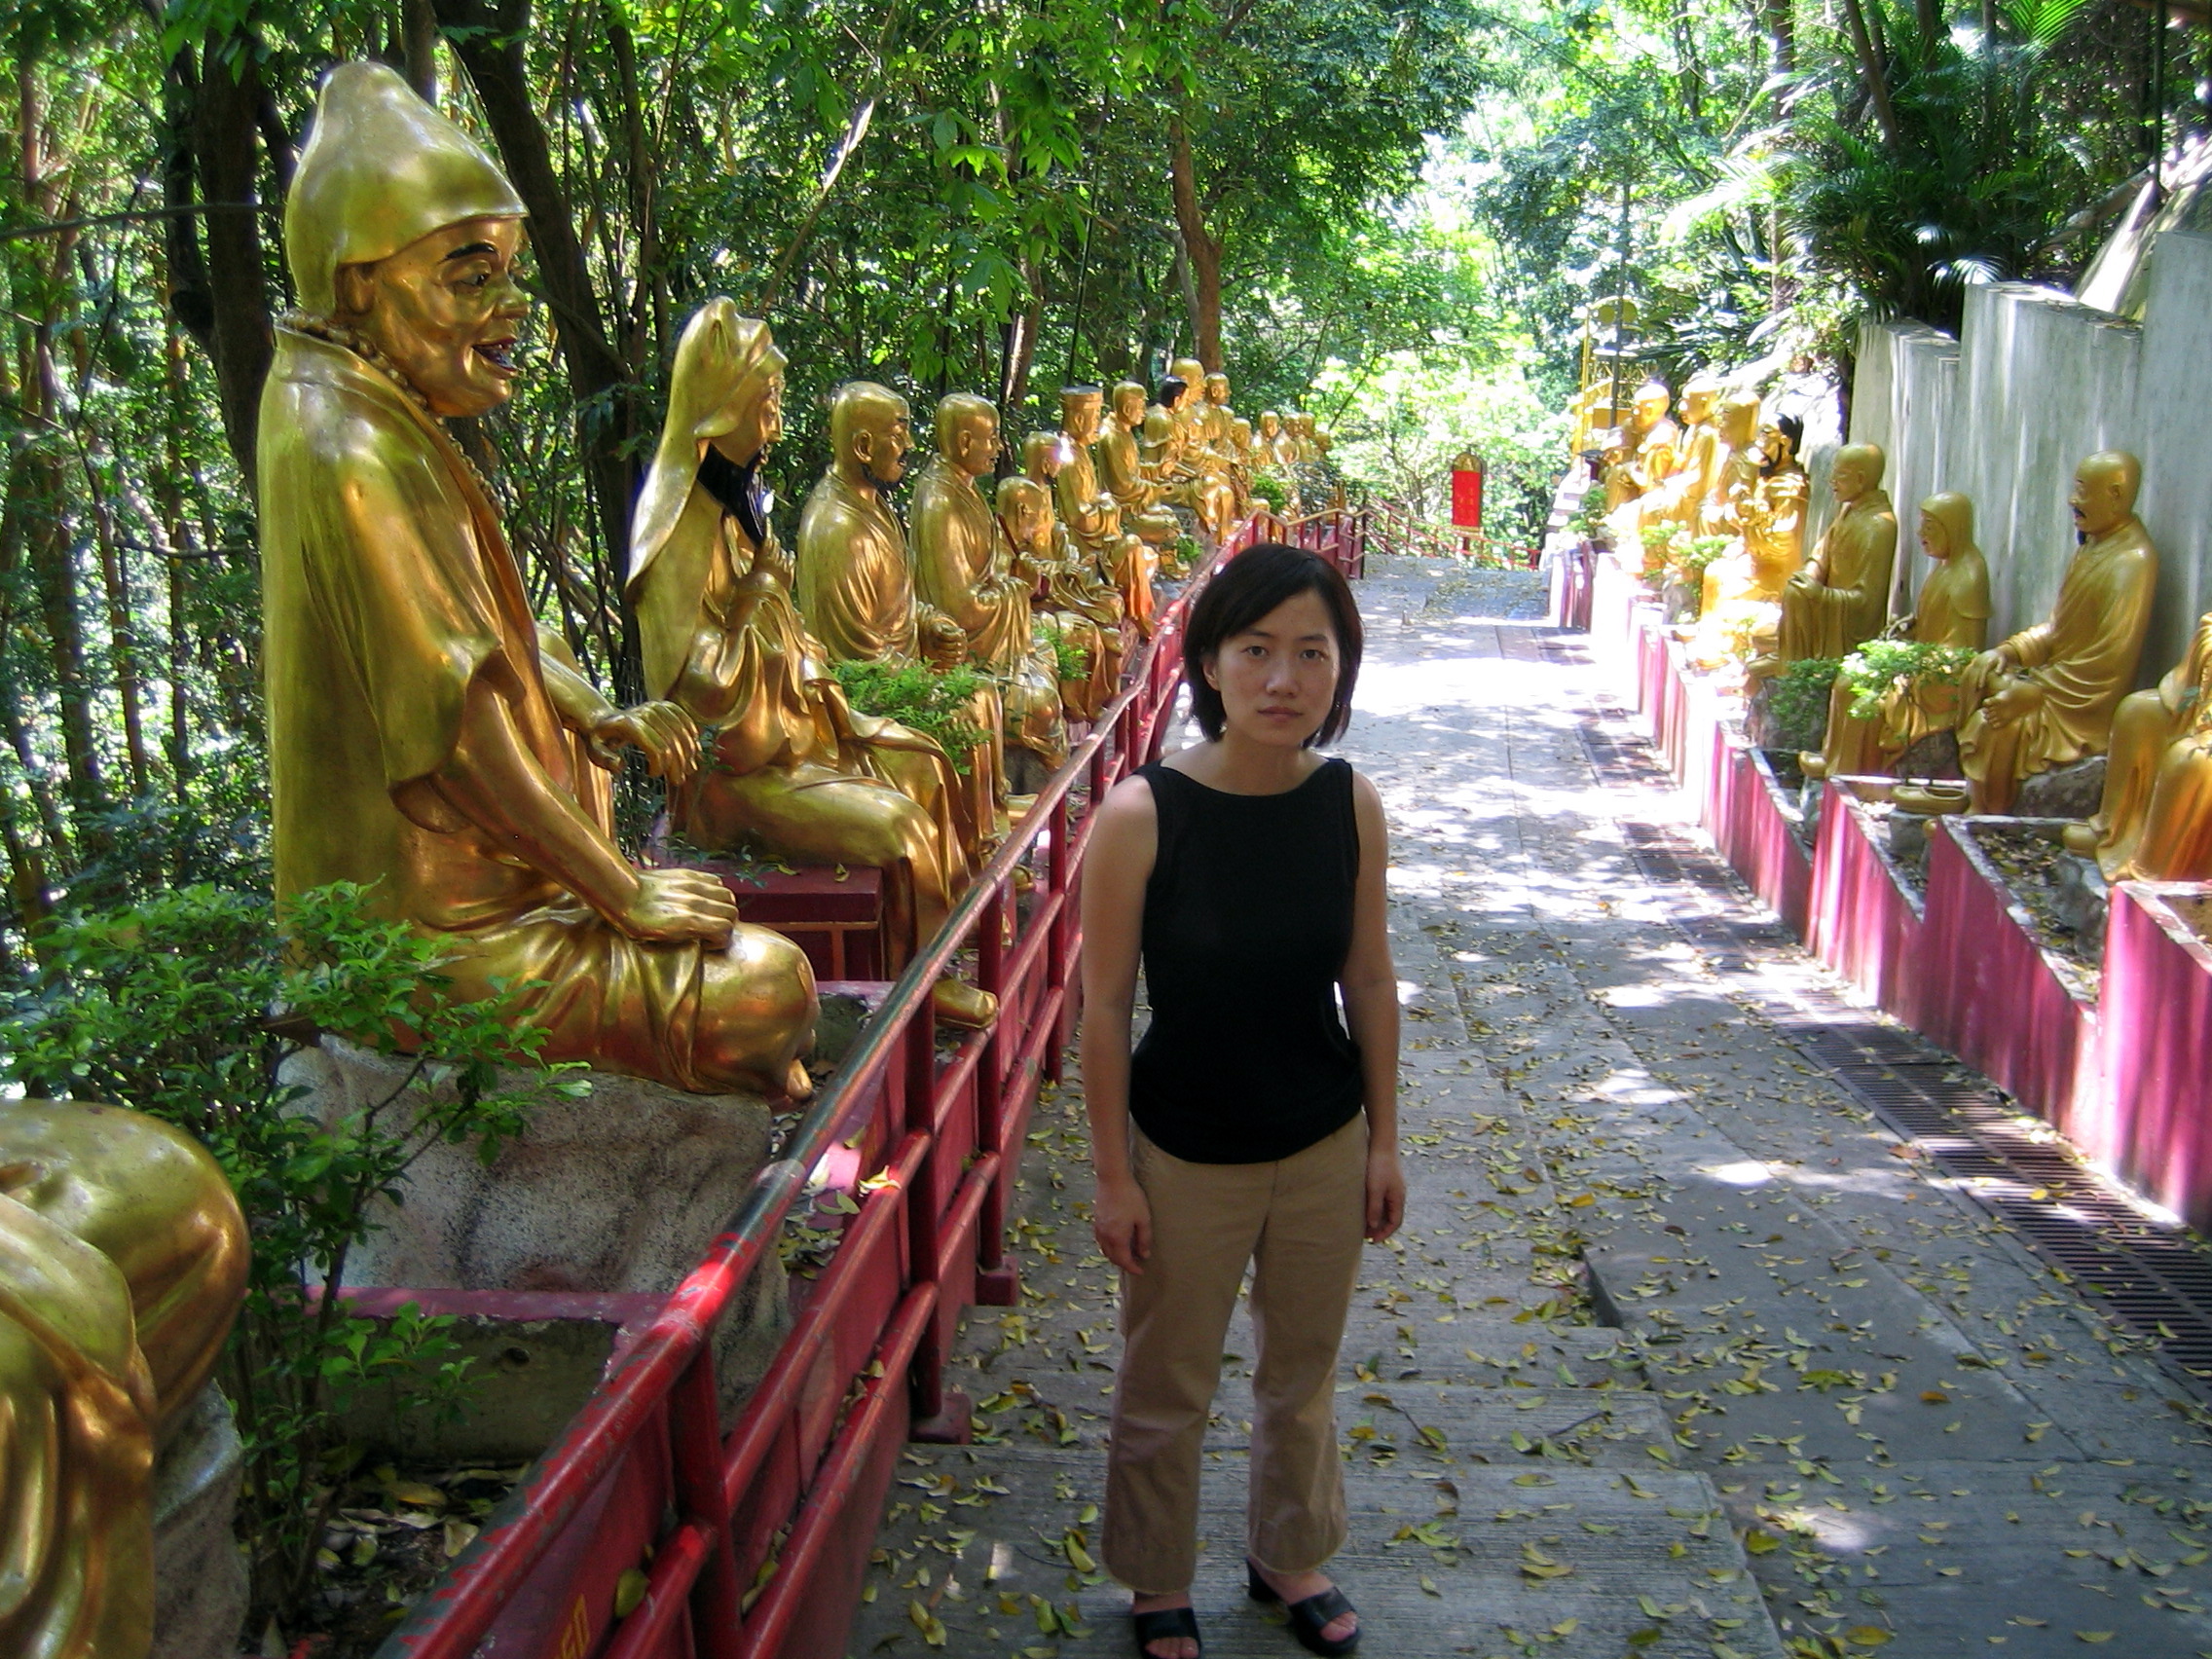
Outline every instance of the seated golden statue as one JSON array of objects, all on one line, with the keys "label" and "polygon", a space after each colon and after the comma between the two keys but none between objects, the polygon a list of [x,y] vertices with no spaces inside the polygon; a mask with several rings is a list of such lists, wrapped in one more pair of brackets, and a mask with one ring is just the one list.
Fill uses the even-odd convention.
[{"label": "seated golden statue", "polygon": [[1775,652],[1755,658],[1748,667],[1754,680],[1778,673],[1787,663],[1815,658],[1838,659],[1880,632],[1886,621],[1897,536],[1897,520],[1889,498],[1880,486],[1887,459],[1877,445],[1860,444],[1839,450],[1831,474],[1830,489],[1842,511],[1824,533],[1810,560],[1784,586]]},{"label": "seated golden statue", "polygon": [[1721,391],[1720,382],[1709,373],[1700,373],[1685,383],[1680,399],[1680,419],[1673,467],[1664,485],[1643,501],[1641,516],[1642,523],[1657,519],[1693,529],[1699,523],[1706,498],[1715,481],[1719,458],[1715,412]]},{"label": "seated golden statue", "polygon": [[1075,537],[1057,514],[1060,481],[1073,461],[1072,446],[1062,433],[1039,429],[1027,435],[1022,446],[1022,475],[1046,489],[1045,508],[1051,550],[1044,574],[1043,595],[1050,608],[1071,611],[1088,619],[1101,632],[1103,647],[1113,663],[1108,682],[1118,684],[1126,606],[1109,568]]},{"label": "seated golden statue", "polygon": [[1139,435],[1147,419],[1145,388],[1132,382],[1122,382],[1113,388],[1109,421],[1092,453],[1104,491],[1120,507],[1123,523],[1152,548],[1170,547],[1181,533],[1180,523],[1161,505],[1164,493],[1145,465]]},{"label": "seated golden statue", "polygon": [[[634,515],[627,590],[638,620],[646,689],[682,707],[708,734],[708,762],[671,796],[671,827],[696,846],[714,853],[751,846],[795,861],[862,866],[883,870],[887,967],[894,974],[941,927],[970,873],[957,774],[936,742],[896,723],[854,713],[801,621],[789,588],[790,566],[773,529],[758,468],[781,434],[785,360],[764,321],[739,316],[732,301],[718,298],[691,317],[677,348],[663,434]],[[953,1024],[986,1024],[996,1009],[988,995],[946,981],[937,989],[938,1013]]]},{"label": "seated golden statue", "polygon": [[[1986,562],[1973,537],[1972,502],[1963,495],[1948,493],[1922,501],[1918,536],[1923,551],[1937,567],[1922,586],[1915,610],[1887,627],[1886,637],[1981,651],[1991,610]],[[1802,770],[1811,777],[1886,773],[1912,743],[1933,732],[1957,726],[1960,685],[1952,682],[1917,677],[1889,688],[1873,718],[1860,720],[1851,714],[1854,697],[1840,679],[1833,691],[1823,754],[1801,756]]]},{"label": "seated golden statue", "polygon": [[[796,547],[797,598],[807,628],[832,661],[881,662],[895,668],[923,663],[941,671],[965,665],[969,652],[968,635],[957,621],[917,599],[904,531],[883,498],[903,479],[911,439],[909,408],[901,395],[875,383],[852,381],[833,393],[829,415],[832,460],[802,508]],[[978,867],[995,836],[1007,791],[1000,733],[1004,719],[997,686],[988,683],[978,691],[971,719],[986,737],[965,759],[970,768],[959,811],[971,862]]]},{"label": "seated golden statue", "polygon": [[1052,485],[1061,528],[1104,573],[1121,596],[1124,614],[1143,638],[1151,637],[1155,608],[1150,579],[1154,566],[1152,550],[1139,535],[1124,528],[1120,501],[1101,486],[1095,458],[1103,411],[1103,392],[1096,386],[1083,385],[1061,388],[1060,399],[1064,452]]},{"label": "seated golden statue", "polygon": [[1719,535],[1740,538],[1744,534],[1746,512],[1763,481],[1764,457],[1759,445],[1760,399],[1755,392],[1739,389],[1722,398],[1714,415],[1714,456],[1713,480],[1692,529],[1701,536]]},{"label": "seated golden statue", "polygon": [[[1198,440],[1196,402],[1199,387],[1173,371],[1160,382],[1161,403],[1148,409],[1140,432],[1140,457],[1148,476],[1161,492],[1161,500],[1191,510],[1206,537],[1219,540],[1235,519],[1235,491],[1226,478],[1226,464],[1210,455]],[[1172,551],[1162,549],[1161,571],[1174,578],[1187,573]],[[1195,361],[1179,359],[1174,368],[1198,372]]]},{"label": "seated golden statue", "polygon": [[18,1100],[0,1103],[0,1533],[7,1541],[0,1589],[0,1652],[50,1659],[143,1659],[155,1637],[153,1485],[156,1454],[210,1379],[247,1285],[247,1228],[222,1170],[197,1142],[173,1127],[131,1111],[72,1101]]},{"label": "seated golden statue", "polygon": [[1078,571],[1071,571],[1061,562],[1050,487],[1024,473],[1003,480],[993,497],[993,509],[1012,555],[1011,568],[1016,578],[1031,582],[1037,595],[1035,616],[1040,661],[1057,661],[1054,641],[1081,652],[1086,666],[1081,679],[1069,679],[1056,668],[1062,709],[1072,719],[1092,721],[1118,689],[1120,624],[1110,629],[1117,647],[1109,654],[1107,633],[1083,606],[1094,598]]},{"label": "seated golden statue", "polygon": [[2154,688],[2132,693],[2121,700],[2113,722],[2105,783],[2099,812],[2085,823],[2068,827],[2064,838],[2069,850],[2095,859],[2108,880],[2212,880],[2212,613],[2201,618],[2185,656]]},{"label": "seated golden statue", "polygon": [[1322,460],[1322,453],[1314,437],[1314,418],[1306,412],[1294,412],[1286,417],[1286,423],[1291,438],[1296,464],[1303,467],[1316,464]]},{"label": "seated golden statue", "polygon": [[1235,494],[1235,518],[1240,520],[1251,510],[1250,472],[1246,441],[1238,436],[1237,427],[1242,425],[1229,402],[1230,381],[1226,373],[1217,371],[1205,375],[1198,431],[1210,451],[1222,459]]},{"label": "seated golden statue", "polygon": [[[1649,379],[1636,390],[1628,422],[1613,429],[1602,461],[1600,475],[1606,515],[1613,515],[1629,502],[1657,493],[1673,475],[1678,462],[1679,430],[1667,414],[1673,396],[1664,383]],[[1616,536],[1625,534],[1633,540],[1634,523],[1616,529]]]},{"label": "seated golden statue", "polygon": [[1976,814],[2003,814],[2010,808],[2023,779],[2106,751],[2119,704],[2133,684],[2156,588],[2158,555],[2134,510],[2141,463],[2124,452],[2101,452],[2081,462],[2069,501],[2081,541],[2066,570],[2050,619],[2012,636],[1972,662],[1960,688],[1958,745]]},{"label": "seated golden statue", "polygon": [[524,238],[522,203],[491,158],[386,67],[354,62],[330,74],[286,205],[288,254],[302,310],[281,327],[260,412],[260,512],[276,897],[345,880],[368,886],[376,907],[439,938],[461,996],[518,986],[521,1011],[548,1033],[539,1053],[692,1090],[805,1094],[816,1000],[805,955],[782,935],[738,923],[728,892],[703,872],[636,869],[617,848],[597,789],[578,786],[576,739],[647,743],[657,768],[679,785],[695,759],[688,719],[619,714],[551,671],[496,504],[441,423],[494,410],[511,393],[513,344],[529,306],[512,274]]},{"label": "seated golden statue", "polygon": [[[967,661],[997,681],[1003,705],[1004,746],[1028,755],[1046,775],[1066,761],[1068,745],[1055,667],[1039,658],[1030,593],[999,558],[1000,530],[976,482],[994,469],[1002,449],[997,410],[976,394],[953,393],[939,402],[934,421],[936,447],[917,475],[909,515],[916,601],[950,618],[967,637]],[[1030,793],[1044,779],[1027,779]]]}]

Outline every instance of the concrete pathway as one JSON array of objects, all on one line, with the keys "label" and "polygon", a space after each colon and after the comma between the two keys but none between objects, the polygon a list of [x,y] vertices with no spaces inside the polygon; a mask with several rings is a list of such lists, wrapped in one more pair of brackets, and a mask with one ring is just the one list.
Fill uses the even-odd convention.
[{"label": "concrete pathway", "polygon": [[[1370,638],[1347,755],[1380,785],[1394,825],[1393,935],[1407,1010],[1404,1121],[1412,1192],[1407,1231],[1370,1257],[1347,1338],[1340,1401],[1354,1534],[1336,1570],[1365,1615],[1367,1655],[1708,1656],[2212,1654],[2212,1443],[2203,1413],[2064,1282],[1917,1162],[1776,1026],[1777,1012],[1822,977],[1800,952],[1770,940],[1708,956],[1675,926],[1689,910],[1742,903],[1742,895],[1644,876],[1625,826],[1668,824],[1673,797],[1592,769],[1585,735],[1625,732],[1573,647],[1510,615],[1510,585],[1381,562],[1360,591]],[[904,1453],[851,1653],[1128,1653],[1124,1595],[1095,1570],[1105,1410],[1117,1346],[1112,1277],[1089,1244],[1082,1106],[1073,1086],[1041,1106],[1028,1163],[1022,1307],[972,1313],[953,1381],[980,1403],[978,1444]],[[1295,1643],[1242,1598],[1239,1563],[1250,1346],[1238,1322],[1211,1437],[1198,1606],[1211,1655],[1295,1655]]]}]

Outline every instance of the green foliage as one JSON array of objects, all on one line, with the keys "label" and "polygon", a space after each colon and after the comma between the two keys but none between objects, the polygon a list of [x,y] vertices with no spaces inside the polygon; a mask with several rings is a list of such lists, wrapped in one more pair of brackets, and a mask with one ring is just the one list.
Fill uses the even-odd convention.
[{"label": "green foliage", "polygon": [[875,662],[840,661],[831,668],[851,706],[859,712],[899,722],[937,741],[964,776],[971,770],[970,753],[989,736],[970,719],[972,701],[983,684],[982,677],[966,667],[940,672],[915,663],[901,667]]},{"label": "green foliage", "polygon": [[1967,647],[1913,641],[1877,639],[1868,641],[1842,660],[1839,673],[1853,695],[1850,714],[1861,721],[1876,718],[1884,695],[1900,683],[1958,683],[1976,653]]},{"label": "green foliage", "polygon": [[1251,493],[1254,498],[1277,514],[1283,513],[1288,503],[1290,492],[1284,482],[1269,473],[1255,473],[1251,480]]},{"label": "green foliage", "polygon": [[1791,662],[1769,684],[1767,712],[1779,731],[1778,747],[1800,750],[1817,750],[1824,741],[1831,689],[1842,665],[1838,659],[1809,658]]},{"label": "green foliage", "polygon": [[1076,642],[1069,639],[1061,628],[1050,620],[1041,620],[1038,626],[1038,635],[1051,650],[1054,658],[1056,678],[1063,682],[1081,682],[1087,681],[1091,671],[1090,653]]},{"label": "green foliage", "polygon": [[[0,1022],[0,1060],[7,1080],[32,1095],[115,1102],[177,1125],[205,1143],[231,1178],[252,1234],[250,1285],[221,1374],[249,1460],[240,1517],[253,1570],[257,1616],[290,1624],[300,1609],[329,1509],[360,1451],[339,1441],[335,1419],[372,1387],[391,1387],[415,1411],[459,1410],[468,1382],[446,1319],[410,1311],[387,1326],[351,1315],[339,1296],[350,1253],[374,1228],[373,1206],[401,1198],[408,1168],[434,1144],[469,1145],[487,1161],[525,1128],[525,1100],[498,1088],[498,1067],[533,1061],[543,1033],[518,1021],[508,994],[476,1003],[456,1001],[439,972],[440,946],[409,926],[378,919],[361,889],[342,885],[303,894],[287,906],[283,941],[267,900],[199,885],[55,924],[42,940],[41,973]],[[333,1032],[387,1055],[411,1055],[399,1087],[330,1126],[293,1108],[298,1091],[278,1079],[282,1063],[313,1031]]]}]

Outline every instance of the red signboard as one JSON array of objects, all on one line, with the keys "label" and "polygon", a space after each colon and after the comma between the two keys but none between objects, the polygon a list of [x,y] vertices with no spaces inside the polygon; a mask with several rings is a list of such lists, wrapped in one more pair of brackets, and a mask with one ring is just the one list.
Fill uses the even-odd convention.
[{"label": "red signboard", "polygon": [[1484,474],[1478,464],[1471,467],[1455,466],[1452,475],[1452,524],[1457,528],[1480,530],[1482,519]]}]

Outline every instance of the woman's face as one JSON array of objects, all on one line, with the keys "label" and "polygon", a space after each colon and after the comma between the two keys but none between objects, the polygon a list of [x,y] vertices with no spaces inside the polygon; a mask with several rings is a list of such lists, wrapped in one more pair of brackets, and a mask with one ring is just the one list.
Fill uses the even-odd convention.
[{"label": "woman's face", "polygon": [[1308,590],[1292,597],[1245,630],[1225,640],[1206,674],[1223,700],[1226,729],[1246,740],[1273,747],[1300,748],[1320,728],[1330,712],[1339,676],[1340,648],[1328,608],[1319,594]]}]

